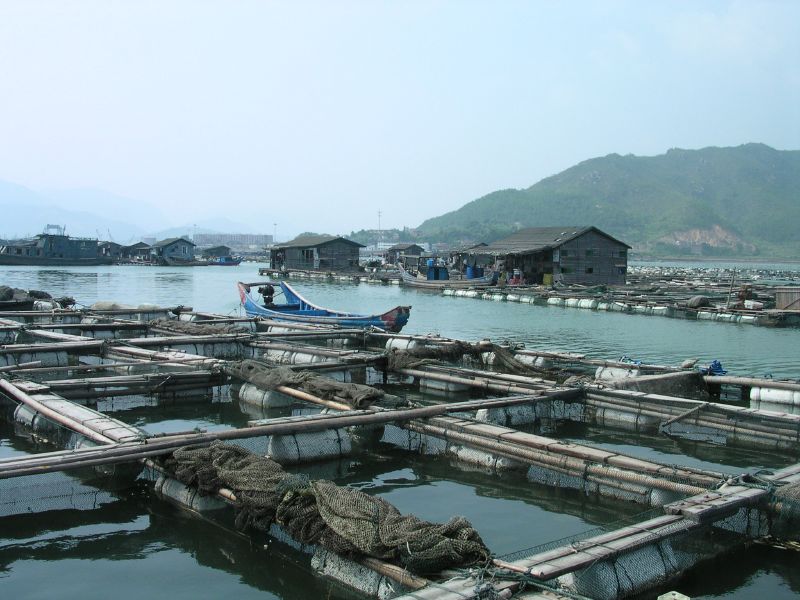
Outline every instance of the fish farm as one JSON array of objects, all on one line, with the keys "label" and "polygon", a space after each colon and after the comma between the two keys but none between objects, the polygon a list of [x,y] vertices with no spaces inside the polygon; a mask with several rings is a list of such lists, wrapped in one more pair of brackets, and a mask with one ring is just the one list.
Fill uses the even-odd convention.
[{"label": "fish farm", "polygon": [[[393,333],[377,328],[308,324],[188,306],[125,305],[108,302],[67,306],[33,293],[30,309],[0,312],[0,552],[9,566],[19,560],[39,561],[76,547],[99,559],[110,551],[137,556],[182,532],[181,543],[196,560],[282,598],[308,597],[455,600],[468,598],[575,599],[649,598],[675,591],[690,597],[732,593],[741,586],[728,575],[711,584],[703,578],[726,561],[736,564],[780,554],[779,564],[797,564],[800,533],[800,382],[793,378],[733,373],[717,361],[651,362],[536,346],[536,340],[468,339],[432,333]],[[127,535],[85,536],[84,529],[109,522],[130,523]],[[140,509],[161,525],[145,535],[136,525]],[[694,285],[681,296],[713,295],[711,288]],[[677,300],[677,275],[667,292]],[[514,301],[508,288],[501,300]]]}]

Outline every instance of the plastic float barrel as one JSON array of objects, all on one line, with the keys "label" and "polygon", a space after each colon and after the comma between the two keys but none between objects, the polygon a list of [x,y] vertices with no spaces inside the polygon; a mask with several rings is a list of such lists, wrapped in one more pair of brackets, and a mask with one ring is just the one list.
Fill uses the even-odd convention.
[{"label": "plastic float barrel", "polygon": [[756,401],[763,401],[777,404],[796,405],[800,405],[800,392],[797,391],[771,388],[753,387],[750,391],[750,399]]},{"label": "plastic float barrel", "polygon": [[281,435],[274,435],[270,437],[267,454],[271,458],[281,464],[291,464],[350,455],[352,451],[352,445],[348,432],[343,429],[331,429],[322,431]]},{"label": "plastic float barrel", "polygon": [[416,348],[422,345],[418,341],[413,339],[397,338],[391,338],[386,342],[385,349],[390,350],[394,349],[399,350],[408,350]]}]

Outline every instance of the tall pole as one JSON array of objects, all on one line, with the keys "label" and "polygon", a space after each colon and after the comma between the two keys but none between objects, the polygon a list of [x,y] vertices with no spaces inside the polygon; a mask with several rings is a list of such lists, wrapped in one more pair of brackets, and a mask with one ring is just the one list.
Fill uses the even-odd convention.
[{"label": "tall pole", "polygon": [[378,213],[378,240],[376,246],[376,250],[380,251],[380,242],[382,241],[381,222],[381,217],[382,213],[379,209]]},{"label": "tall pole", "polygon": [[273,223],[273,244],[274,246],[277,242],[277,223]]}]

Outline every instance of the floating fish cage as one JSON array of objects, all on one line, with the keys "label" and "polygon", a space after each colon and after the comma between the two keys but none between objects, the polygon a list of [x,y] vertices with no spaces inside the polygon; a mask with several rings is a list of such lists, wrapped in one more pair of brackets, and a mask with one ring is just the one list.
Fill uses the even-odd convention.
[{"label": "floating fish cage", "polygon": [[[287,563],[301,563],[325,583],[366,597],[451,599],[496,597],[620,599],[659,589],[705,561],[765,539],[796,541],[800,535],[800,416],[793,411],[800,395],[799,383],[700,373],[692,366],[646,364],[492,343],[290,324],[152,307],[133,313],[85,311],[0,315],[4,344],[0,349],[0,432],[25,450],[0,459],[0,520],[9,524],[33,514],[63,511],[99,511],[122,504],[134,494],[169,503],[218,531],[249,536],[255,549],[271,545]],[[485,540],[492,537],[455,513],[436,523],[402,512],[387,500],[347,484],[347,469],[368,469],[372,459],[389,460],[395,469],[407,464],[444,465],[448,478],[469,480],[491,491],[510,485],[518,497],[546,503],[551,511],[581,515],[587,502],[603,514],[601,526],[564,539],[518,538],[516,551],[497,553]],[[569,436],[574,431],[611,432],[646,446],[650,440],[685,443],[704,452],[717,447],[757,455],[777,468],[750,473],[719,465],[678,464]],[[226,410],[229,417],[210,427],[178,431],[151,427],[161,413],[207,406]],[[720,390],[735,390],[738,402],[721,401]],[[599,309],[598,301],[580,299],[575,308]],[[752,407],[749,401],[777,405],[779,410]]]}]

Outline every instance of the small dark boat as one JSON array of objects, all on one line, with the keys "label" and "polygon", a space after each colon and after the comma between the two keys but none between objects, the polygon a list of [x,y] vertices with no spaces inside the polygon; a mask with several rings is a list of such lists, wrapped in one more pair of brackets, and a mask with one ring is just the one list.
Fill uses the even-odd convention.
[{"label": "small dark boat", "polygon": [[[254,283],[237,283],[241,302],[248,316],[262,317],[292,322],[360,328],[375,327],[394,333],[399,332],[409,320],[411,306],[398,306],[382,314],[364,315],[335,311],[315,305],[304,298],[285,281],[265,281]],[[283,296],[283,302],[278,304],[270,302],[264,307],[251,297],[251,288],[256,286],[271,286]]]},{"label": "small dark boat", "polygon": [[486,287],[496,284],[496,273],[489,273],[482,276],[469,279],[450,279],[446,267],[440,266],[428,266],[428,277],[415,276],[399,266],[402,284],[413,287],[433,289]]}]

